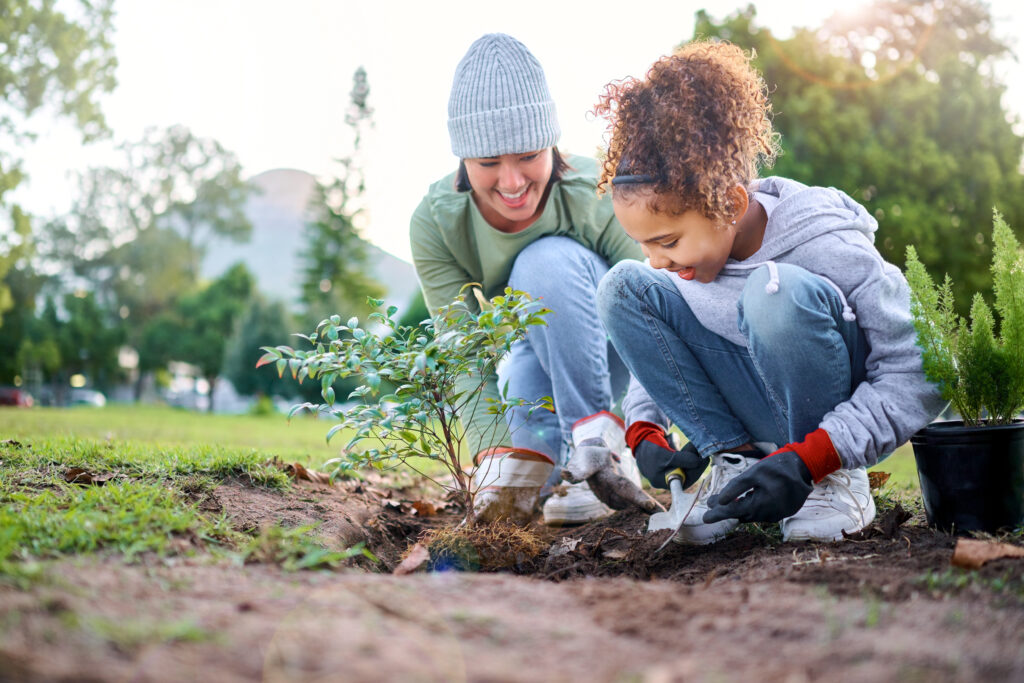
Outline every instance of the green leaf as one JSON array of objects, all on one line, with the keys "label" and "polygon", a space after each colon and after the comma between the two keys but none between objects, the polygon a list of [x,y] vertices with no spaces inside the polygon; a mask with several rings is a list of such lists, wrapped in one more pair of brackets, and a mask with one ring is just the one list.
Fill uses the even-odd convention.
[{"label": "green leaf", "polygon": [[257,368],[261,367],[275,361],[279,358],[279,354],[272,351],[268,351],[258,360],[255,366]]},{"label": "green leaf", "polygon": [[344,428],[344,424],[335,425],[328,430],[326,437],[326,442],[329,444],[333,436],[337,434],[340,430]]}]

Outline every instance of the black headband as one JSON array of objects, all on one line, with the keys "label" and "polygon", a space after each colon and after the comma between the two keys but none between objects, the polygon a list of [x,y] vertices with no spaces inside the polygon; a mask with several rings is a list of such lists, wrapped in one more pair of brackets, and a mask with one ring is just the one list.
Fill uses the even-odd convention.
[{"label": "black headband", "polygon": [[630,174],[626,175],[616,175],[611,182],[613,186],[617,185],[640,184],[653,184],[659,181],[655,177],[647,174]]}]

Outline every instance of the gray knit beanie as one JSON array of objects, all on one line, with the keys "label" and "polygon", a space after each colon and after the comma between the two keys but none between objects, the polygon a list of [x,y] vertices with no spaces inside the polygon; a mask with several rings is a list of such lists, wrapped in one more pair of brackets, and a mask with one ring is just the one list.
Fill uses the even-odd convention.
[{"label": "gray knit beanie", "polygon": [[448,124],[453,152],[459,159],[490,157],[538,150],[554,146],[560,137],[555,105],[550,95],[543,71],[538,61],[522,43],[507,34],[486,34],[473,43],[457,67],[448,106]]}]

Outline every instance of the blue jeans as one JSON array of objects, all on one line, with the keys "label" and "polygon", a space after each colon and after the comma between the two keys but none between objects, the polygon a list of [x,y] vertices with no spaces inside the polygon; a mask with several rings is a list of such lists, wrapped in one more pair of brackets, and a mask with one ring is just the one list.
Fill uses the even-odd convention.
[{"label": "blue jeans", "polygon": [[841,298],[827,281],[797,266],[779,263],[780,290],[767,295],[768,267],[756,268],[748,277],[738,305],[738,327],[748,343],[744,348],[702,327],[672,280],[673,274],[636,262],[618,263],[602,281],[598,295],[599,312],[610,337],[626,365],[663,412],[706,455],[727,451],[748,442],[768,442],[780,445],[801,440],[817,428],[825,414],[850,397],[855,387],[865,379],[866,340],[857,323],[843,320]]},{"label": "blue jeans", "polygon": [[526,338],[516,343],[499,369],[499,387],[508,386],[508,395],[533,401],[548,396],[552,397],[556,413],[538,407],[530,415],[526,409],[514,409],[507,414],[513,445],[545,453],[561,466],[565,464],[574,423],[582,418],[612,407],[615,400],[623,395],[628,384],[629,375],[608,339],[597,315],[596,302],[598,284],[608,269],[605,260],[570,238],[550,235],[535,241],[521,251],[514,262],[509,281],[512,288],[529,294],[552,312],[546,316],[546,325],[532,327]]}]

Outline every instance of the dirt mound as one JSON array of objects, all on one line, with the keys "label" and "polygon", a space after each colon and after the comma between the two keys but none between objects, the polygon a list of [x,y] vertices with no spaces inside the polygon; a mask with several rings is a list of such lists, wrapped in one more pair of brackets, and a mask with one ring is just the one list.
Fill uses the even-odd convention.
[{"label": "dirt mound", "polygon": [[253,534],[275,523],[284,527],[314,526],[312,533],[326,548],[341,550],[362,543],[381,561],[375,565],[359,560],[355,561],[372,570],[390,572],[400,560],[400,556],[415,539],[426,530],[453,523],[461,517],[454,509],[448,511],[446,502],[424,504],[415,487],[389,487],[387,481],[378,478],[370,481],[342,481],[332,485],[301,481],[295,481],[292,490],[283,492],[252,486],[237,480],[227,481],[208,493],[200,503],[201,509],[226,513],[236,529]]},{"label": "dirt mound", "polygon": [[[498,554],[510,566],[500,571],[439,571],[402,576],[387,574],[413,542],[459,537],[449,533],[462,516],[442,501],[427,500],[418,489],[381,480],[328,485],[300,482],[284,494],[233,482],[193,494],[197,505],[214,514],[226,513],[238,529],[254,533],[271,525],[316,526],[322,544],[339,549],[362,541],[382,562],[357,561],[341,571],[286,572],[273,563],[240,564],[203,555],[143,556],[131,564],[116,556],[68,558],[47,565],[47,579],[22,590],[0,586],[0,680],[335,680],[428,681],[641,680],[645,681],[836,680],[1024,681],[1022,560],[995,560],[974,573],[949,568],[954,538],[927,528],[919,511],[909,518],[894,505],[882,505],[875,525],[843,543],[783,544],[776,525],[747,525],[710,547],[660,546],[668,532],[645,535],[646,514],[624,511],[584,527],[528,528],[529,552]],[[504,547],[505,535],[486,536],[491,546]]]},{"label": "dirt mound", "polygon": [[[581,526],[557,528],[534,525],[529,530],[543,549],[504,557],[501,562],[469,561],[502,552],[500,538],[478,548],[454,547],[464,541],[449,539],[448,557],[436,550],[424,568],[506,572],[558,582],[583,578],[661,579],[691,586],[706,586],[723,581],[759,581],[779,579],[802,586],[824,586],[831,595],[859,597],[869,594],[888,601],[906,601],[917,594],[999,586],[998,599],[1024,600],[1024,579],[1013,561],[993,562],[972,575],[972,583],[950,576],[949,563],[956,537],[928,528],[919,507],[912,515],[899,504],[880,503],[879,514],[872,526],[840,543],[783,543],[776,525],[743,525],[723,540],[707,546],[662,545],[670,531],[646,534],[648,515],[636,510],[619,511],[607,518]],[[428,501],[415,486],[390,487],[384,478],[374,481],[345,481],[332,486],[298,481],[293,490],[284,494],[231,481],[216,488],[203,505],[228,513],[237,528],[252,532],[274,523],[286,526],[318,525],[314,533],[326,547],[339,549],[362,543],[381,560],[376,564],[354,559],[352,564],[376,572],[392,572],[413,544],[442,536],[461,521],[463,514],[443,501]]]}]

